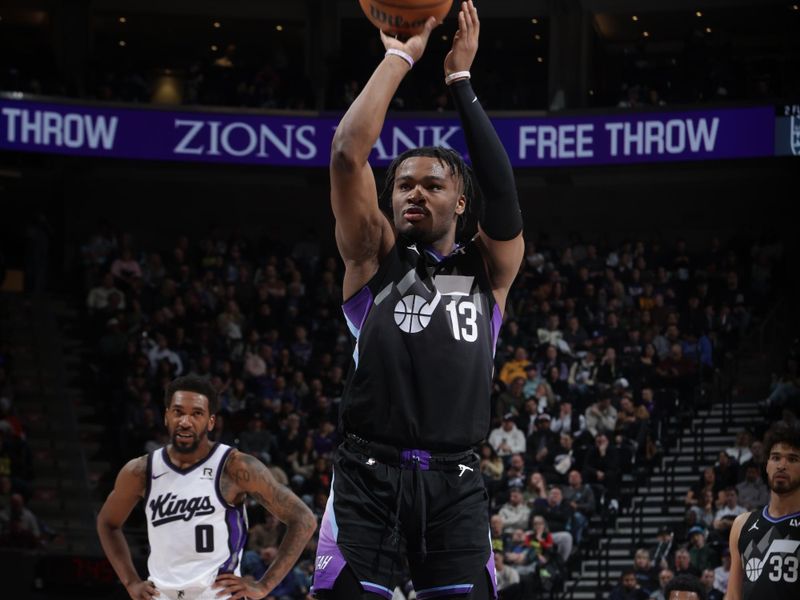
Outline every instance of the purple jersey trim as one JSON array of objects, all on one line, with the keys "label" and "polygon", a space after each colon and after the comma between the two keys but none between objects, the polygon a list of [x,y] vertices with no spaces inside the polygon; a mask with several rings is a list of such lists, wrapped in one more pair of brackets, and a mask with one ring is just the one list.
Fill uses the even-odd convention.
[{"label": "purple jersey trim", "polygon": [[363,581],[359,581],[363,589],[368,592],[372,592],[380,595],[390,600],[393,596],[393,591],[383,586],[371,582]]},{"label": "purple jersey trim", "polygon": [[345,316],[349,323],[355,331],[353,335],[357,338],[373,302],[373,296],[369,287],[364,286],[360,291],[349,299],[342,305],[342,309]]},{"label": "purple jersey trim", "polygon": [[167,451],[167,447],[165,445],[162,449],[162,458],[166,465],[178,474],[185,475],[200,467],[210,459],[220,445],[219,443],[215,443],[211,448],[207,455],[199,461],[185,469],[181,469],[172,462]]},{"label": "purple jersey trim", "polygon": [[466,594],[471,592],[473,588],[473,584],[459,584],[455,585],[451,585],[436,587],[418,591],[416,597],[420,600],[424,600],[426,599],[444,595],[461,594]]},{"label": "purple jersey trim", "polygon": [[228,558],[219,569],[219,573],[232,573],[236,571],[239,565],[240,556],[245,544],[247,530],[243,513],[243,506],[226,509],[226,525],[228,529],[228,542],[230,554]]},{"label": "purple jersey trim", "polygon": [[782,517],[776,518],[770,516],[768,510],[769,505],[768,504],[764,506],[762,512],[762,516],[769,521],[773,523],[778,523],[790,518],[795,518],[800,517],[800,511],[792,514],[786,515]]},{"label": "purple jersey trim", "polygon": [[493,343],[492,348],[493,356],[496,348],[500,330],[502,325],[503,319],[502,313],[499,305],[495,304],[493,309],[492,320],[492,327]]}]

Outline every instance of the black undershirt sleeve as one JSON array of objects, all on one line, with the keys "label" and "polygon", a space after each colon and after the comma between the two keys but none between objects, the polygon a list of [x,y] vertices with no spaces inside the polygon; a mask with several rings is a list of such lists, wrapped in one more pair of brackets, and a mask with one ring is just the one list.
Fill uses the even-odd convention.
[{"label": "black undershirt sleeve", "polygon": [[483,196],[484,210],[479,222],[486,235],[495,240],[506,241],[515,238],[522,230],[523,224],[513,171],[506,151],[473,90],[469,79],[461,79],[449,85],[457,109],[459,113],[474,172]]}]

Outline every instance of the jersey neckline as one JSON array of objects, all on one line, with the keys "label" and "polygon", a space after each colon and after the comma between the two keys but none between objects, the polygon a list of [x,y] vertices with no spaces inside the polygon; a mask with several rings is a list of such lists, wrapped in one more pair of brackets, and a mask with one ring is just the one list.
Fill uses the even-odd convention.
[{"label": "jersey neckline", "polygon": [[787,519],[800,517],[800,511],[793,513],[777,518],[771,516],[768,511],[769,503],[763,507],[762,512],[762,516],[769,521],[773,523],[778,523],[783,521]]},{"label": "jersey neckline", "polygon": [[211,458],[220,445],[219,443],[215,443],[211,448],[207,455],[196,463],[184,469],[182,469],[173,463],[170,458],[165,445],[162,449],[162,458],[165,464],[176,473],[183,475],[187,474],[204,464]]}]

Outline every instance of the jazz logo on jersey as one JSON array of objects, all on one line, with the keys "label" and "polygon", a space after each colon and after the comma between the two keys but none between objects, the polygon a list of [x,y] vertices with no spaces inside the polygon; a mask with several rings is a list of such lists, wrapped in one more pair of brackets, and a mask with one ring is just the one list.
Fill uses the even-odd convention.
[{"label": "jazz logo on jersey", "polygon": [[149,506],[152,511],[152,515],[151,519],[153,527],[157,527],[164,524],[179,520],[188,521],[197,516],[212,514],[215,510],[208,496],[200,497],[196,497],[189,499],[179,499],[177,495],[170,493],[158,495],[158,497],[150,501]]},{"label": "jazz logo on jersey", "polygon": [[430,322],[432,313],[436,308],[441,300],[441,294],[437,293],[430,303],[420,296],[412,294],[406,296],[400,299],[396,305],[394,311],[394,317],[397,325],[404,333],[417,333],[425,329]]},{"label": "jazz logo on jersey", "polygon": [[791,583],[798,581],[798,574],[800,566],[800,560],[795,554],[800,546],[800,541],[792,540],[773,540],[763,558],[753,557],[746,561],[744,568],[746,577],[752,582],[757,581],[765,567],[769,567],[768,577],[772,582],[784,581]]}]

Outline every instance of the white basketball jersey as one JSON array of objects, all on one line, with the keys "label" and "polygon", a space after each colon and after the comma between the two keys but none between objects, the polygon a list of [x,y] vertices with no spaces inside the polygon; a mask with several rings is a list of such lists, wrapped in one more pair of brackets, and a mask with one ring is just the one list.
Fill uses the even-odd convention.
[{"label": "white basketball jersey", "polygon": [[214,582],[219,572],[240,574],[239,566],[247,532],[247,521],[244,507],[230,505],[223,498],[219,487],[220,477],[231,448],[218,442],[211,450],[206,458],[186,469],[181,469],[172,463],[164,447],[148,455],[145,504],[150,552],[148,563],[149,577],[159,589],[181,590],[207,588]]}]

